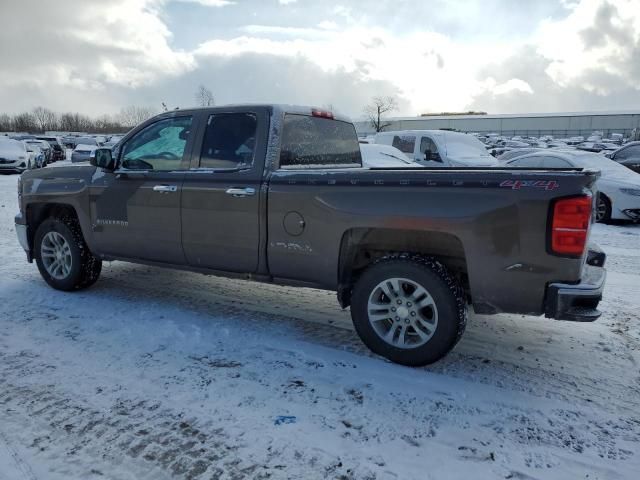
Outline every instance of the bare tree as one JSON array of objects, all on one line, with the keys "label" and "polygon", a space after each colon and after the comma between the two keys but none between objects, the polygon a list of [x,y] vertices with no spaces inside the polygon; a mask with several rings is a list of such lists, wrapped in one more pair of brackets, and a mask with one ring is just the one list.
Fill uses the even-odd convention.
[{"label": "bare tree", "polygon": [[372,99],[370,104],[365,107],[364,112],[368,118],[370,125],[374,128],[376,132],[381,132],[392,123],[383,121],[383,116],[388,113],[396,110],[398,106],[396,98],[391,96],[383,97],[377,96]]},{"label": "bare tree", "polygon": [[13,119],[13,123],[14,131],[19,132],[33,132],[37,130],[37,125],[36,121],[34,117],[31,113],[27,112],[15,115]]},{"label": "bare tree", "polygon": [[34,108],[32,112],[33,118],[35,119],[37,126],[40,131],[44,132],[48,130],[53,130],[57,128],[57,118],[56,113],[44,107],[39,106]]},{"label": "bare tree", "polygon": [[9,114],[3,113],[4,114],[0,114],[0,132],[8,132],[13,130],[13,122],[11,117]]},{"label": "bare tree", "polygon": [[123,126],[128,127],[133,127],[141,123],[151,117],[157,114],[157,111],[151,107],[130,106],[121,109],[119,116],[119,121]]},{"label": "bare tree", "polygon": [[214,97],[212,92],[207,88],[203,85],[200,85],[197,90],[195,94],[196,104],[203,107],[212,106],[214,105]]}]

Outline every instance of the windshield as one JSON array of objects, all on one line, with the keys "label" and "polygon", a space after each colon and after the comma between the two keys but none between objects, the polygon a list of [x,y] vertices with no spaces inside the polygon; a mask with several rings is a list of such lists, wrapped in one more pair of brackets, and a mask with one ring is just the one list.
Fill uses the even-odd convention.
[{"label": "windshield", "polygon": [[465,163],[472,163],[476,161],[480,163],[486,163],[487,160],[492,160],[493,158],[487,151],[483,143],[473,136],[465,134],[447,134],[445,137],[447,156],[454,159],[464,159]]}]

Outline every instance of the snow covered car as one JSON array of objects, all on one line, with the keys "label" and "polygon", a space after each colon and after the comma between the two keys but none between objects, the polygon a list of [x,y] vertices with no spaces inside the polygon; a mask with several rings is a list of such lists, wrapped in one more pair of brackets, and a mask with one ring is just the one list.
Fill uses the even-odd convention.
[{"label": "snow covered car", "polygon": [[0,137],[0,172],[6,172],[21,173],[33,167],[33,161],[30,157],[25,144],[20,141],[11,139],[4,137]]},{"label": "snow covered car", "polygon": [[423,166],[438,167],[493,167],[498,166],[497,160],[488,152],[486,147],[477,137],[463,133],[441,130],[406,130],[378,133],[375,138],[375,143],[389,145],[399,149],[410,159]]},{"label": "snow covered car", "polygon": [[377,144],[360,144],[360,149],[362,157],[362,162],[364,167],[373,168],[420,168],[420,165],[410,160],[399,150],[392,146]]},{"label": "snow covered car", "polygon": [[614,161],[607,158],[603,155],[578,151],[552,151],[546,150],[522,156],[508,162],[506,166],[525,168],[586,168],[597,169],[601,171],[601,176],[596,183],[598,194],[596,206],[596,221],[601,222],[606,222],[613,219],[618,220],[640,220],[640,175]]},{"label": "snow covered car", "polygon": [[73,163],[88,162],[91,155],[98,147],[95,145],[78,144],[74,149],[71,156],[71,162]]},{"label": "snow covered car", "polygon": [[632,170],[637,173],[640,173],[640,140],[635,142],[630,142],[619,149],[606,155],[609,158]]},{"label": "snow covered car", "polygon": [[39,145],[25,141],[25,145],[31,161],[32,168],[41,168],[46,166],[46,162],[45,155]]}]

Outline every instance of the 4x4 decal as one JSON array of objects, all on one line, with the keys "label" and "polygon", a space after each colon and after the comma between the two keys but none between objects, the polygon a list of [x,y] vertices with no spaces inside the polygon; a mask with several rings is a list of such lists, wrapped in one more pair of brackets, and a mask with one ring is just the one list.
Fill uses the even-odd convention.
[{"label": "4x4 decal", "polygon": [[501,187],[510,188],[514,190],[518,190],[522,188],[541,188],[545,190],[553,190],[560,187],[558,181],[548,180],[506,180],[501,182],[499,186]]}]

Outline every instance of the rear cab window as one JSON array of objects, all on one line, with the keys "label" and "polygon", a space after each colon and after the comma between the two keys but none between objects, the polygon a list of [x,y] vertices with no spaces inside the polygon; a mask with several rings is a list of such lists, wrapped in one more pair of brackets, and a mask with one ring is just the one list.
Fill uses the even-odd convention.
[{"label": "rear cab window", "polygon": [[283,128],[280,157],[280,167],[287,169],[306,168],[361,167],[362,163],[358,139],[355,128],[351,123],[333,119],[300,114],[285,114]]}]

